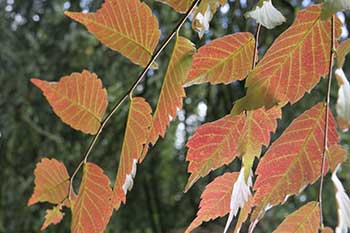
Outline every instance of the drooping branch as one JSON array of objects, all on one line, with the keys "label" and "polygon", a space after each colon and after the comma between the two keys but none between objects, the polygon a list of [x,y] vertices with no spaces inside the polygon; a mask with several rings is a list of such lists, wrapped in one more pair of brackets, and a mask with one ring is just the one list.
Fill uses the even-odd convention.
[{"label": "drooping branch", "polygon": [[323,220],[323,208],[322,197],[324,182],[324,174],[326,158],[326,154],[328,150],[328,145],[327,147],[328,141],[329,119],[330,95],[331,91],[332,77],[332,70],[334,65],[335,49],[335,17],[333,14],[331,21],[331,48],[330,55],[329,70],[327,87],[326,106],[325,117],[324,138],[323,150],[321,168],[320,174],[321,174],[320,180],[319,195],[318,199],[319,203],[320,213],[320,227],[321,231],[324,227]]},{"label": "drooping branch", "polygon": [[73,190],[72,184],[75,177],[77,173],[84,163],[86,163],[91,152],[104,128],[114,114],[122,105],[127,99],[129,97],[131,98],[135,89],[143,79],[147,73],[150,69],[152,65],[177,33],[178,31],[190,16],[192,12],[201,0],[195,0],[192,5],[184,16],[181,20],[176,26],[171,33],[161,45],[158,49],[154,54],[147,65],[141,73],[137,79],[130,88],[125,94],[115,105],[110,112],[105,118],[102,122],[100,127],[98,131],[94,136],[82,160],[77,167],[73,173],[70,180],[69,198],[70,200],[72,190]]},{"label": "drooping branch", "polygon": [[252,71],[256,66],[258,58],[258,51],[259,41],[261,26],[261,24],[259,24],[258,23],[256,32],[255,37],[255,43],[254,54],[253,58]]}]

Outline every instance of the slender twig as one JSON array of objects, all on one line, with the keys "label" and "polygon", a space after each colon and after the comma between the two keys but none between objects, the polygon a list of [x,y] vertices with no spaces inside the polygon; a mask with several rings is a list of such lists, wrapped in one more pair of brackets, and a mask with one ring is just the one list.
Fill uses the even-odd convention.
[{"label": "slender twig", "polygon": [[321,170],[320,174],[321,174],[320,180],[319,195],[318,199],[319,203],[320,213],[320,227],[321,231],[324,227],[323,220],[323,208],[322,197],[324,181],[324,173],[325,167],[326,155],[328,151],[328,138],[329,120],[330,96],[332,80],[332,71],[334,63],[335,51],[335,18],[336,17],[332,16],[331,23],[331,46],[330,59],[329,66],[328,83],[327,90],[326,103],[325,120],[324,139],[323,150],[322,159]]},{"label": "slender twig", "polygon": [[126,93],[117,103],[112,109],[111,111],[105,118],[102,122],[97,133],[93,138],[87,150],[84,155],[83,160],[79,164],[73,173],[70,180],[69,194],[69,198],[71,197],[71,193],[73,190],[72,184],[75,176],[84,163],[86,163],[88,158],[98,139],[104,128],[114,114],[116,112],[129,96],[131,98],[133,93],[135,89],[145,76],[150,69],[152,65],[163,51],[172,39],[177,33],[178,31],[186,21],[191,14],[194,9],[198,4],[202,0],[196,0],[192,5],[185,15],[172,32],[166,39],[152,57],[147,65],[137,79]]},{"label": "slender twig", "polygon": [[254,53],[253,57],[252,70],[256,67],[256,65],[258,58],[258,53],[259,39],[261,27],[261,26],[260,22],[257,26],[257,28],[255,36],[255,42]]}]

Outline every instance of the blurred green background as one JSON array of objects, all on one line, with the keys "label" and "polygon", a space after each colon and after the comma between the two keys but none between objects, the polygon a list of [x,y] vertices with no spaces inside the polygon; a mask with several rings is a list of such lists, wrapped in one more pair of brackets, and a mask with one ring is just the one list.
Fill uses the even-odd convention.
[{"label": "blurred green background", "polygon": [[[109,109],[120,98],[136,79],[141,70],[117,53],[105,47],[86,31],[84,27],[73,22],[63,15],[63,11],[95,11],[101,4],[101,0],[66,1],[62,0],[0,0],[0,183],[1,187],[0,206],[0,232],[13,233],[23,233],[38,232],[43,221],[45,210],[49,205],[43,204],[27,207],[26,203],[33,190],[33,173],[36,163],[43,157],[52,157],[64,162],[71,174],[78,163],[92,138],[75,131],[60,121],[54,114],[40,91],[29,82],[30,78],[36,77],[48,80],[58,80],[61,76],[87,69],[96,73],[102,80],[109,93]],[[127,204],[114,214],[106,232],[155,233],[170,233],[183,232],[195,216],[198,206],[200,195],[206,184],[225,171],[239,171],[240,162],[236,161],[232,164],[212,173],[198,182],[187,194],[182,193],[187,177],[185,156],[186,152],[185,143],[199,125],[205,122],[215,120],[229,113],[233,102],[244,95],[244,82],[236,82],[228,86],[220,85],[215,86],[203,85],[188,88],[183,110],[179,111],[177,119],[172,124],[164,140],[159,140],[156,146],[152,148],[143,164],[139,166],[133,190],[128,193]],[[255,32],[255,25],[253,21],[244,19],[243,14],[254,6],[256,1],[229,0],[227,4],[218,11],[211,24],[211,29],[201,41],[191,29],[191,23],[187,21],[180,33],[191,39],[198,47],[223,35],[241,31]],[[126,103],[109,123],[91,156],[90,160],[100,165],[114,182],[123,136],[128,105]],[[272,232],[288,213],[309,201],[317,199],[318,182],[297,196],[289,198],[285,205],[271,209],[258,226],[255,232]],[[298,10],[314,3],[316,1],[278,0],[273,3],[281,10],[288,20],[285,24],[271,31],[263,29],[261,33],[260,56],[264,53],[273,40],[292,23]],[[158,61],[161,69],[147,73],[147,77],[137,89],[137,95],[145,96],[154,108],[172,47],[171,43]],[[292,107],[288,106],[283,109],[283,119],[279,121],[279,129],[272,139],[276,139],[294,118],[317,102],[324,100],[326,85],[324,80],[313,91]],[[180,15],[167,6],[152,0],[146,0],[161,23],[162,40],[168,35],[180,19]],[[325,195],[325,213],[326,225],[336,227],[337,218],[333,187],[327,175]],[[204,224],[197,232],[222,232],[226,217],[216,221]],[[64,221],[58,225],[49,227],[46,232],[69,232],[70,214],[67,209]],[[347,161],[339,175],[345,186],[349,192],[350,169]],[[350,21],[350,14],[339,14],[346,23],[343,36],[347,38]],[[332,102],[333,110],[337,95],[337,85],[334,81],[332,92]],[[343,145],[348,148],[348,136],[341,133]],[[349,60],[347,60],[345,70],[350,74]],[[247,231],[245,225],[242,232]]]}]

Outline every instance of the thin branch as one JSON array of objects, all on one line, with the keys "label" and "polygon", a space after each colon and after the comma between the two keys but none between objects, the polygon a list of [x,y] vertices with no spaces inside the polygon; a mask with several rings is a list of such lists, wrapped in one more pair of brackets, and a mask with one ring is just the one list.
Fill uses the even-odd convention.
[{"label": "thin branch", "polygon": [[255,42],[254,53],[253,58],[252,71],[256,66],[256,65],[258,58],[258,51],[259,41],[261,26],[260,22],[257,26],[257,28],[255,36]]},{"label": "thin branch", "polygon": [[320,230],[324,229],[323,216],[323,208],[322,197],[324,182],[324,174],[326,158],[326,154],[328,151],[328,132],[329,126],[328,122],[329,120],[330,96],[332,80],[332,70],[334,65],[335,49],[335,17],[333,14],[331,21],[331,44],[330,61],[329,65],[328,84],[327,89],[326,104],[325,119],[324,140],[324,144],[322,158],[321,170],[320,174],[321,174],[320,180],[319,195],[318,199],[319,203],[320,213]]},{"label": "thin branch", "polygon": [[150,69],[152,65],[160,55],[172,39],[177,33],[178,31],[186,21],[191,14],[194,9],[199,3],[202,0],[196,0],[192,5],[180,22],[177,25],[172,32],[162,44],[152,57],[147,65],[137,79],[126,93],[117,103],[112,109],[112,110],[105,118],[102,122],[100,127],[97,133],[93,138],[85,154],[84,155],[83,159],[79,164],[75,170],[70,180],[69,194],[69,198],[71,197],[71,193],[73,190],[72,186],[74,178],[84,163],[86,163],[89,156],[97,141],[104,128],[114,114],[120,107],[125,101],[128,97],[132,98],[133,92],[138,85],[143,79],[147,73]]}]

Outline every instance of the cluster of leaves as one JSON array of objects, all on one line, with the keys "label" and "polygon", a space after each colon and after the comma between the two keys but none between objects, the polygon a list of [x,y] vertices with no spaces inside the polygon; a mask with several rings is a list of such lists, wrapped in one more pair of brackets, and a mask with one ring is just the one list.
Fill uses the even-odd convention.
[{"label": "cluster of leaves", "polygon": [[[314,183],[330,169],[333,173],[332,179],[336,188],[339,217],[339,230],[346,230],[350,225],[348,210],[350,201],[336,175],[338,168],[346,159],[346,152],[339,144],[336,122],[327,103],[319,103],[299,116],[267,150],[254,172],[254,162],[261,157],[263,146],[268,147],[270,142],[270,134],[276,132],[277,120],[282,117],[282,108],[289,103],[293,104],[313,89],[322,77],[332,73],[334,53],[337,47],[337,77],[340,85],[337,109],[339,126],[346,130],[350,121],[350,86],[341,69],[346,55],[350,49],[350,44],[347,39],[338,46],[341,24],[334,15],[335,11],[349,9],[348,2],[340,0],[312,6],[300,11],[292,25],[277,38],[261,60],[257,63],[259,27],[272,28],[284,22],[284,16],[274,8],[270,0],[259,2],[255,9],[246,15],[257,20],[258,28],[256,37],[248,32],[237,33],[216,39],[196,50],[191,41],[179,35],[180,24],[155,53],[160,36],[158,21],[148,6],[139,0],[106,0],[96,13],[65,12],[67,16],[84,25],[101,43],[125,56],[132,62],[145,68],[137,81],[104,119],[108,103],[107,92],[97,75],[86,70],[63,77],[57,82],[48,82],[32,78],[32,83],[41,89],[52,108],[61,120],[75,129],[96,136],[75,173],[70,177],[63,163],[53,159],[44,158],[35,169],[35,190],[28,203],[47,202],[54,204],[53,209],[48,210],[42,229],[63,219],[62,207],[70,208],[72,212],[71,232],[104,232],[114,209],[118,209],[122,203],[126,203],[126,194],[132,187],[138,164],[143,161],[151,145],[155,145],[160,136],[164,137],[171,120],[175,118],[177,109],[181,109],[186,87],[205,83],[216,84],[227,84],[246,79],[247,95],[234,104],[231,112],[221,119],[201,125],[187,143],[188,150],[186,158],[189,163],[188,170],[190,174],[185,190],[189,190],[197,180],[214,170],[231,163],[237,158],[242,160],[241,172],[228,172],[217,178],[205,188],[197,216],[185,232],[190,232],[204,222],[229,214],[225,232],[241,208],[235,231],[237,233],[250,214],[251,232],[267,210],[282,203],[291,195],[299,194],[306,186]],[[98,165],[87,161],[89,153],[107,122],[123,102],[128,99],[130,104],[118,170],[113,188],[109,179]],[[151,107],[143,97],[134,97],[132,92],[150,68],[157,69],[156,58],[173,36],[177,38],[164,79],[157,106],[153,113]],[[160,0],[181,13],[186,13],[183,22],[193,13],[193,27],[202,37],[218,7],[225,4],[226,0]],[[310,202],[286,218],[275,232],[317,232],[322,226],[319,202]],[[78,194],[74,190],[71,181],[82,164],[83,175]]]}]

